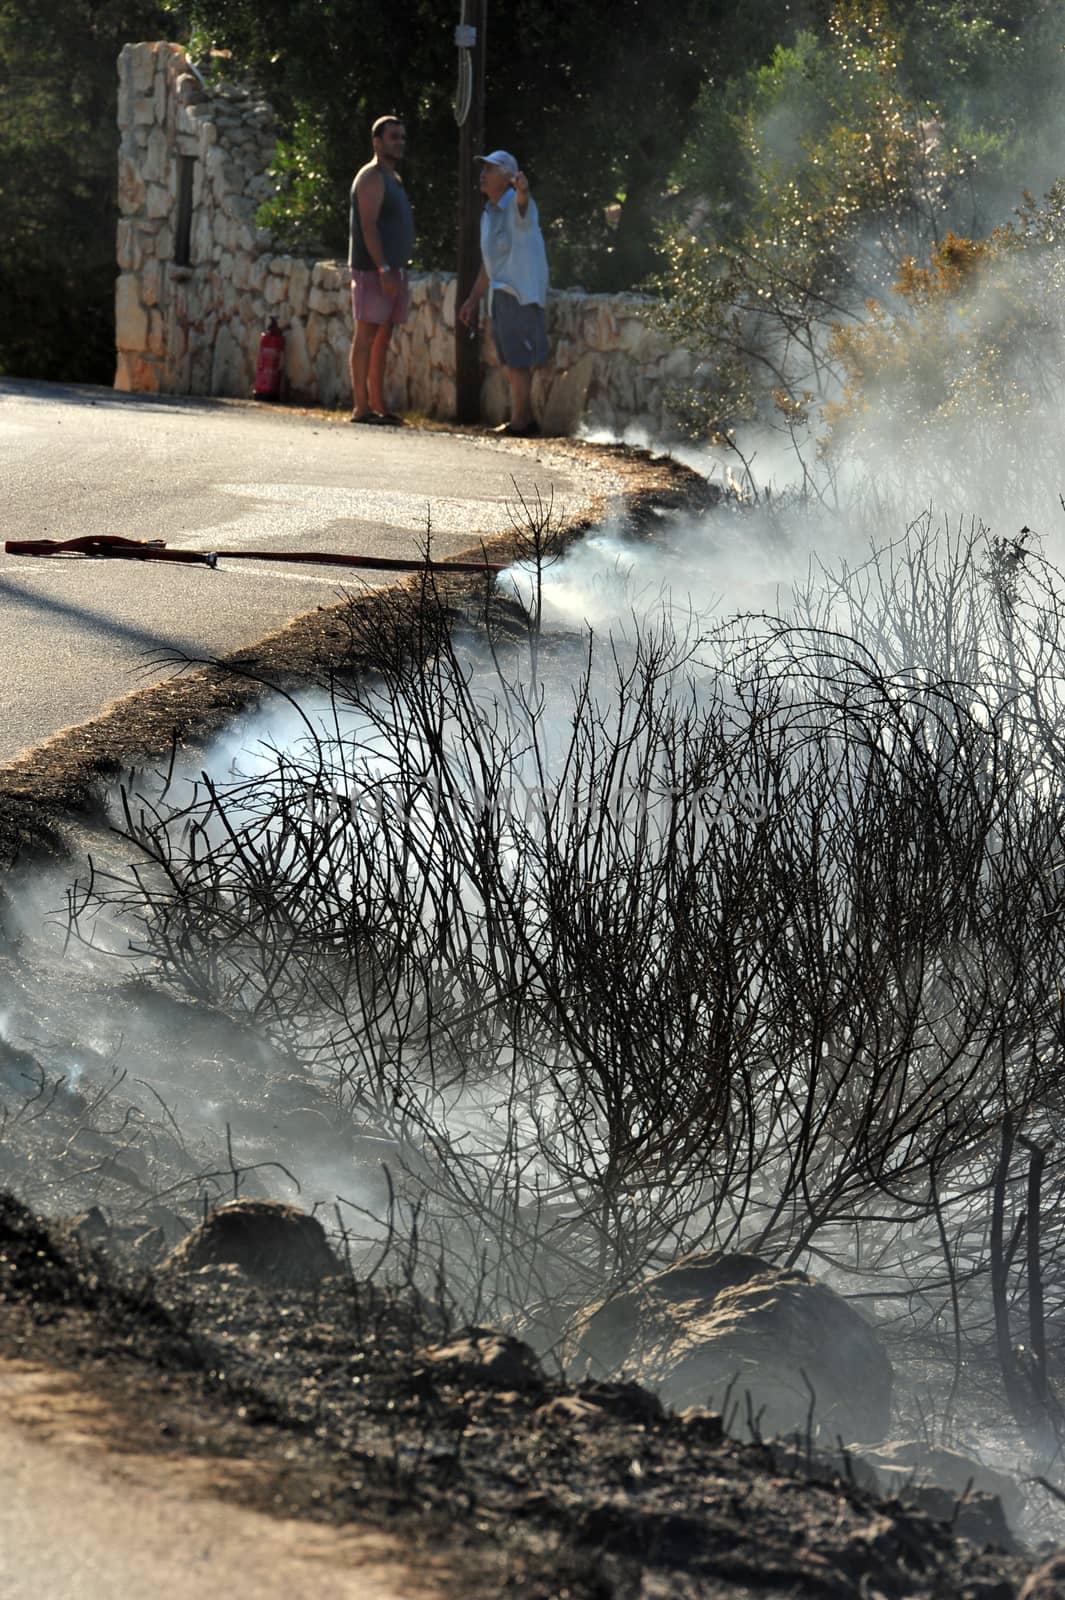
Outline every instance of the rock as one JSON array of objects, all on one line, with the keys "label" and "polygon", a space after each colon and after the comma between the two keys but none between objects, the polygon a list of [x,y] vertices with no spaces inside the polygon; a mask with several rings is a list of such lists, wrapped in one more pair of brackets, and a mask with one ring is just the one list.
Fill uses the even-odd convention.
[{"label": "rock", "polygon": [[281,1286],[300,1286],[314,1283],[338,1270],[338,1263],[328,1245],[323,1227],[315,1218],[281,1201],[249,1199],[233,1201],[216,1209],[168,1254],[164,1266],[192,1272],[204,1267],[231,1264],[253,1277]]},{"label": "rock", "polygon": [[432,1366],[452,1367],[466,1383],[507,1390],[525,1390],[544,1387],[544,1379],[536,1356],[530,1346],[511,1336],[491,1330],[473,1328],[460,1338],[447,1344],[428,1347],[421,1352],[421,1359]]},{"label": "rock", "polygon": [[580,1397],[604,1412],[629,1423],[647,1426],[662,1421],[665,1415],[660,1399],[648,1389],[635,1382],[605,1382],[587,1381],[580,1386]]},{"label": "rock", "polygon": [[994,1545],[1006,1550],[1017,1549],[998,1496],[976,1491],[965,1497],[933,1484],[928,1484],[907,1492],[901,1497],[936,1519],[949,1524],[954,1531],[979,1546]]},{"label": "rock", "polygon": [[545,1423],[558,1423],[569,1428],[583,1426],[597,1427],[606,1423],[607,1417],[602,1408],[575,1395],[562,1395],[554,1398],[538,1408],[536,1415],[539,1421]]},{"label": "rock", "polygon": [[895,1440],[872,1450],[864,1450],[853,1459],[872,1468],[878,1492],[886,1496],[898,1493],[901,1487],[913,1484],[920,1486],[931,1485],[952,1493],[955,1501],[965,1495],[970,1485],[969,1495],[997,1497],[1008,1522],[1017,1526],[1023,1513],[1024,1498],[1016,1482],[1007,1475],[988,1467],[962,1452],[954,1449],[929,1445],[920,1440]]},{"label": "rock", "polygon": [[876,1440],[883,1437],[890,1420],[892,1368],[875,1329],[840,1294],[804,1273],[776,1269],[753,1255],[712,1255],[689,1256],[628,1292],[587,1310],[578,1329],[577,1362],[592,1374],[624,1374],[652,1387],[673,1408],[720,1406],[730,1384],[741,1425],[747,1417],[747,1394],[761,1434],[806,1432],[813,1391],[815,1429],[830,1439]]}]

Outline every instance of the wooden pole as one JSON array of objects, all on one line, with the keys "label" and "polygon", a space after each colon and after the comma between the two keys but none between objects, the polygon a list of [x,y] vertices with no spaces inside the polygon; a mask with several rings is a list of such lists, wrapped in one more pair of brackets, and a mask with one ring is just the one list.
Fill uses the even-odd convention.
[{"label": "wooden pole", "polygon": [[[476,32],[476,40],[471,52],[472,90],[468,115],[460,127],[459,150],[458,258],[456,311],[470,293],[480,268],[480,217],[481,205],[475,157],[484,152],[485,49],[487,0],[466,0],[464,15],[471,15]],[[481,363],[479,330],[464,327],[456,318],[456,421],[475,422],[480,418]]]}]

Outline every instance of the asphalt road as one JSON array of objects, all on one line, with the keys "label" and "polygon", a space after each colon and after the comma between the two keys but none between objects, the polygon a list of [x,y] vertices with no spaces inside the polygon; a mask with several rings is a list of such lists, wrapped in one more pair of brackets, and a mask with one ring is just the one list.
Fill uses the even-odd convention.
[{"label": "asphalt road", "polygon": [[[198,549],[321,549],[395,556],[419,556],[430,526],[434,553],[448,556],[512,527],[517,495],[553,497],[556,508],[578,513],[608,475],[523,443],[432,430],[352,427],[342,419],[231,401],[119,394],[103,388],[0,379],[0,540],[112,533]],[[158,658],[170,650],[210,656],[253,643],[306,611],[340,598],[343,592],[392,581],[385,575],[339,568],[291,567],[250,560],[206,567],[66,558],[46,560],[0,554],[1,765],[60,729],[93,717],[114,699],[167,675]]]}]

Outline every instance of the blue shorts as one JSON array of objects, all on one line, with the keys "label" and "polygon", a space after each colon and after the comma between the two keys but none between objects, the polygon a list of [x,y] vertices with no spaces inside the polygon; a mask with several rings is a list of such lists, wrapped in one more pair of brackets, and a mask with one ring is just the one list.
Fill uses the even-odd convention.
[{"label": "blue shorts", "polygon": [[494,342],[501,361],[507,367],[518,369],[528,368],[545,363],[548,357],[545,309],[537,304],[521,305],[515,296],[503,290],[495,289],[492,294],[491,321]]}]

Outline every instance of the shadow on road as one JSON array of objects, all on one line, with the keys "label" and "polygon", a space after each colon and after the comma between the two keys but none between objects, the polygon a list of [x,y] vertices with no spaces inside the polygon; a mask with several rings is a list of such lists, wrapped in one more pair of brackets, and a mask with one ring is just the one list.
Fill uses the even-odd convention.
[{"label": "shadow on road", "polygon": [[144,670],[160,665],[160,651],[179,653],[186,652],[191,656],[202,658],[205,654],[202,640],[138,628],[105,613],[40,594],[27,586],[5,577],[0,577],[0,604],[7,602],[50,615],[102,637],[122,640],[142,647],[147,652],[152,652],[152,659],[144,663]]},{"label": "shadow on road", "polygon": [[104,386],[62,383],[30,379],[0,379],[0,401],[6,398],[75,406],[135,410],[139,411],[217,413],[237,409],[271,414],[269,409],[255,403],[250,399],[217,398],[185,395],[147,395],[143,393],[116,391]]}]

